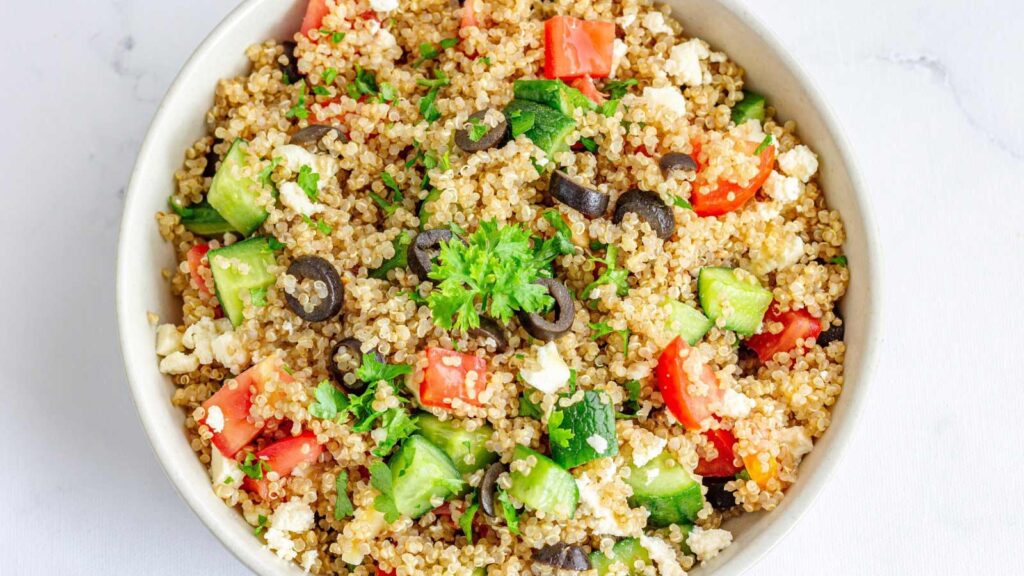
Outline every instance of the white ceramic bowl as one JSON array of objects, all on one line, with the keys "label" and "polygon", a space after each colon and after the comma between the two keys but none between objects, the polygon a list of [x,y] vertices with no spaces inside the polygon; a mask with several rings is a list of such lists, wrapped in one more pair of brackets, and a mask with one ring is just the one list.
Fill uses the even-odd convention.
[{"label": "white ceramic bowl", "polygon": [[[302,572],[264,549],[240,515],[214,496],[207,473],[189,446],[183,428],[184,413],[171,405],[172,383],[157,370],[153,327],[147,322],[147,311],[157,312],[164,321],[180,317],[180,304],[174,301],[160,271],[174,266],[173,250],[158,234],[153,215],[163,209],[174,185],[173,173],[180,167],[185,149],[205,133],[204,120],[218,79],[243,73],[249,63],[243,54],[247,46],[271,38],[288,39],[298,27],[307,0],[248,0],[230,14],[207,38],[184,67],[162,103],[139,154],[127,196],[120,237],[117,274],[117,306],[122,349],[129,382],[143,424],[162,465],[184,499],[208,527],[242,562],[261,575],[296,575]],[[880,269],[875,230],[867,215],[862,188],[847,145],[827,105],[772,35],[734,0],[669,0],[689,35],[701,37],[745,67],[749,86],[768,96],[781,118],[797,120],[800,135],[821,157],[821,178],[831,206],[839,210],[845,221],[848,238],[846,246],[852,279],[844,302],[847,340],[846,387],[834,411],[833,425],[801,467],[801,476],[778,509],[771,513],[747,515],[728,525],[735,535],[735,544],[695,574],[738,575],[750,567],[794,525],[832,474],[853,432],[866,395],[880,309],[876,286]]]}]

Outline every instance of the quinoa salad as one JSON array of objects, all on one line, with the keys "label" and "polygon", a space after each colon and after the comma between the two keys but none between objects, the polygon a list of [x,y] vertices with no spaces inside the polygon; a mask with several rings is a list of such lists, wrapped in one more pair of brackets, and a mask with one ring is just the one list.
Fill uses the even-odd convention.
[{"label": "quinoa salad", "polygon": [[294,37],[250,46],[248,75],[220,80],[206,118],[207,134],[187,150],[168,209],[156,216],[160,232],[175,250],[178,266],[164,274],[181,304],[180,320],[156,324],[156,361],[174,383],[173,403],[186,411],[185,431],[219,498],[239,512],[266,548],[312,574],[497,576],[506,574],[681,575],[716,556],[733,541],[723,522],[743,514],[775,509],[798,478],[799,464],[826,430],[844,382],[843,323],[837,307],[849,283],[842,219],[829,208],[817,177],[819,159],[773,109],[770,97],[744,89],[744,70],[715,47],[689,35],[667,9],[642,0],[312,0]]}]

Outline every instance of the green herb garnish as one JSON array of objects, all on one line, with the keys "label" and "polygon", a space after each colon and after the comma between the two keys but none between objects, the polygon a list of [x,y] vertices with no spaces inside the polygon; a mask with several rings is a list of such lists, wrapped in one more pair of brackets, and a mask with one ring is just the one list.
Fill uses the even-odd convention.
[{"label": "green herb garnish", "polygon": [[333,228],[331,227],[325,222],[320,219],[314,219],[304,214],[301,214],[303,221],[309,226],[318,230],[321,234],[329,236],[333,232]]},{"label": "green herb garnish", "polygon": [[524,391],[519,398],[519,416],[532,418],[541,419],[543,412],[539,404],[531,400],[529,396],[529,393]]},{"label": "green herb garnish", "polygon": [[334,511],[334,516],[335,520],[340,520],[349,516],[353,515],[354,511],[353,505],[347,493],[348,474],[347,471],[340,471],[336,479],[335,485],[336,491],[336,499]]},{"label": "green herb garnish", "polygon": [[467,508],[460,518],[458,524],[465,535],[467,539],[468,544],[472,545],[474,538],[472,524],[476,514],[479,509],[479,504],[474,503],[467,507]]},{"label": "green herb garnish", "polygon": [[475,117],[469,119],[469,124],[468,135],[470,140],[475,143],[480,141],[489,131],[489,127],[480,119]]},{"label": "green herb garnish", "polygon": [[512,503],[507,493],[503,490],[499,490],[497,496],[498,501],[501,506],[503,515],[510,532],[514,535],[520,535],[519,524],[519,512]]},{"label": "green herb garnish", "polygon": [[259,288],[254,288],[250,289],[251,303],[256,307],[265,307],[267,304],[266,295],[267,297],[267,287],[263,287]]},{"label": "green herb garnish", "polygon": [[264,478],[265,473],[270,472],[271,468],[267,461],[259,459],[251,452],[247,452],[243,461],[239,465],[239,469],[248,477],[254,480],[260,480]]},{"label": "green herb garnish", "polygon": [[350,405],[349,397],[332,384],[329,380],[323,380],[318,385],[314,392],[315,402],[309,406],[308,410],[311,415],[319,419],[330,420],[340,419],[340,417],[345,415]]},{"label": "green herb garnish", "polygon": [[773,135],[768,134],[764,139],[757,148],[754,153],[755,155],[759,155],[772,144]]},{"label": "green herb garnish", "polygon": [[594,289],[600,286],[607,285],[612,285],[616,287],[616,294],[621,297],[627,295],[629,290],[628,281],[628,270],[618,267],[617,257],[618,249],[615,245],[608,245],[605,258],[592,258],[594,262],[603,263],[606,267],[600,276],[593,282],[584,289],[583,296],[586,299],[593,299],[592,293]]},{"label": "green herb garnish", "polygon": [[588,151],[595,154],[598,150],[598,146],[596,142],[593,138],[587,137],[583,137],[580,141],[584,148]]},{"label": "green herb garnish", "polygon": [[320,175],[307,165],[303,165],[300,169],[297,179],[297,184],[313,202],[318,201],[318,188]]},{"label": "green herb garnish", "polygon": [[325,70],[321,77],[323,83],[328,86],[333,85],[339,73],[337,69],[333,67],[330,67]]},{"label": "green herb garnish", "polygon": [[843,267],[847,267],[848,263],[848,259],[845,255],[841,255],[829,259],[828,263],[836,265]]},{"label": "green herb garnish", "polygon": [[385,279],[389,271],[399,268],[405,268],[407,265],[407,254],[408,248],[411,243],[411,237],[407,231],[403,231],[392,243],[395,251],[395,255],[389,259],[383,262],[381,266],[369,272],[368,277],[375,279]]},{"label": "green herb garnish", "polygon": [[381,493],[374,500],[374,505],[375,509],[383,514],[387,523],[393,523],[399,518],[400,514],[394,499],[391,472],[390,468],[382,461],[376,461],[371,463],[368,467],[371,475],[371,485]]},{"label": "green herb garnish", "polygon": [[397,90],[392,84],[385,82],[380,84],[380,93],[379,97],[381,102],[386,103],[393,102],[397,97]]},{"label": "green herb garnish", "polygon": [[254,527],[253,534],[257,536],[261,535],[268,527],[268,520],[267,516],[260,514],[258,517],[257,525]]},{"label": "green herb garnish", "polygon": [[299,82],[298,86],[300,87],[301,92],[295,105],[292,106],[286,113],[286,118],[308,119],[309,115],[309,111],[307,107],[306,95],[307,93],[307,86],[304,80]]},{"label": "green herb garnish", "polygon": [[380,428],[384,430],[386,435],[370,453],[378,457],[386,457],[393,450],[396,445],[416,432],[418,428],[414,420],[407,414],[405,410],[398,408],[391,408],[385,412],[381,420],[381,426]]},{"label": "green herb garnish", "polygon": [[329,96],[330,92],[327,88],[323,86],[318,85],[313,87],[313,91],[315,95],[322,96]]},{"label": "green herb garnish", "polygon": [[272,176],[273,172],[283,159],[280,157],[274,157],[269,164],[259,173],[258,178],[263,185],[269,187],[273,185]]},{"label": "green herb garnish", "polygon": [[573,439],[575,435],[571,429],[561,427],[564,421],[565,412],[559,410],[554,410],[549,417],[548,424],[548,432],[550,441],[552,444],[560,446],[564,448],[568,447],[569,441]]},{"label": "green herb garnish", "polygon": [[605,322],[598,323],[592,323],[588,326],[593,330],[592,339],[597,340],[597,339],[614,333],[619,335],[622,339],[624,354],[628,355],[629,343],[631,332],[628,328],[620,330],[615,329]]},{"label": "green herb garnish", "polygon": [[689,210],[693,210],[692,204],[687,200],[679,196],[673,195],[672,198],[672,203],[677,207]]}]

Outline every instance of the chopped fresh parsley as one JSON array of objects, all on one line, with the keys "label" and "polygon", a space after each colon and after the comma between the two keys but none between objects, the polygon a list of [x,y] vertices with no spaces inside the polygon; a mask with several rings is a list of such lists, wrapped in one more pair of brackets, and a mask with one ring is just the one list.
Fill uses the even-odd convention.
[{"label": "chopped fresh parsley", "polygon": [[354,511],[353,505],[347,493],[348,474],[347,471],[340,471],[335,481],[336,495],[336,499],[334,511],[334,516],[335,520],[340,520],[346,517],[353,515]]},{"label": "chopped fresh parsley", "polygon": [[419,294],[418,290],[414,288],[409,290],[401,293],[407,296],[414,302],[418,305],[425,305],[429,302],[427,298]]},{"label": "chopped fresh parsley", "polygon": [[539,404],[531,400],[528,392],[523,392],[519,399],[519,416],[532,418],[541,419],[543,412]]},{"label": "chopped fresh parsley", "polygon": [[265,473],[270,472],[271,468],[267,461],[259,459],[251,452],[247,452],[243,461],[239,465],[239,469],[248,477],[254,480],[259,480],[264,478]]},{"label": "chopped fresh parsley", "polygon": [[595,340],[613,333],[618,334],[622,339],[624,354],[628,355],[629,343],[631,332],[628,328],[620,330],[615,329],[605,322],[601,322],[599,323],[592,323],[588,326],[593,330],[592,339]]},{"label": "chopped fresh parsley", "polygon": [[393,199],[397,202],[404,200],[404,195],[400,187],[397,182],[391,174],[385,171],[381,173],[381,179],[384,184],[394,192]]},{"label": "chopped fresh parsley", "polygon": [[382,82],[379,87],[380,91],[379,97],[381,102],[386,103],[393,102],[397,97],[397,89],[391,84],[387,82]]},{"label": "chopped fresh parsley", "polygon": [[480,141],[489,131],[489,127],[479,118],[469,118],[469,124],[468,135],[470,140],[475,143]]},{"label": "chopped fresh parsley", "polygon": [[598,150],[598,146],[596,142],[593,138],[587,137],[583,137],[580,141],[584,148],[588,151],[595,154]]},{"label": "chopped fresh parsley", "polygon": [[381,493],[374,500],[374,506],[377,511],[383,514],[387,523],[390,524],[394,522],[399,518],[400,514],[394,499],[391,472],[390,468],[382,461],[376,461],[371,463],[368,467],[371,475],[371,485]]},{"label": "chopped fresh parsley", "polygon": [[269,246],[272,251],[278,251],[284,249],[286,245],[278,240],[272,236],[268,236],[268,242]]},{"label": "chopped fresh parsley", "polygon": [[430,91],[419,100],[419,111],[428,124],[440,119],[441,115],[435,104],[441,88],[450,84],[450,80],[442,70],[436,68],[433,79],[422,78],[417,80],[417,84],[423,86],[430,87]]},{"label": "chopped fresh parsley", "polygon": [[321,219],[314,219],[304,214],[301,216],[305,223],[309,226],[317,229],[321,234],[330,236],[334,229]]},{"label": "chopped fresh parsley", "polygon": [[492,65],[492,61],[490,57],[483,57],[479,59],[482,62],[487,66],[489,67]]},{"label": "chopped fresh parsley", "polygon": [[375,96],[379,94],[379,89],[376,78],[374,73],[363,69],[360,65],[356,64],[356,75],[352,83],[348,85],[347,90],[350,97],[355,100],[359,100],[363,95],[371,96]]},{"label": "chopped fresh parsley", "polygon": [[679,196],[673,195],[672,198],[672,203],[676,206],[688,210],[693,210],[692,204],[687,200]]},{"label": "chopped fresh parsley", "polygon": [[574,369],[570,369],[570,375],[567,384],[569,388],[569,394],[570,396],[576,393],[577,387],[578,372]]},{"label": "chopped fresh parsley", "polygon": [[338,419],[346,413],[350,404],[349,397],[338,389],[328,380],[323,380],[318,385],[314,392],[315,402],[309,406],[308,410],[311,415],[317,418],[327,420],[333,420]]},{"label": "chopped fresh parsley", "polygon": [[318,85],[313,87],[313,91],[315,95],[322,96],[329,96],[330,92],[327,88],[323,86]]},{"label": "chopped fresh parsley", "polygon": [[773,136],[769,133],[764,139],[757,148],[754,153],[755,155],[759,155],[772,144]]},{"label": "chopped fresh parsley", "polygon": [[619,105],[621,101],[617,99],[610,99],[598,106],[598,112],[604,116],[609,117],[614,116],[618,109]]},{"label": "chopped fresh parsley", "polygon": [[333,85],[339,73],[337,69],[333,67],[330,67],[325,70],[321,77],[323,83],[328,86]]},{"label": "chopped fresh parsley", "polygon": [[848,259],[845,255],[841,255],[829,259],[828,263],[836,265],[843,267],[847,267],[848,263]]},{"label": "chopped fresh parsley", "polygon": [[392,175],[386,171],[381,173],[381,179],[385,186],[393,192],[389,195],[391,199],[379,195],[372,191],[369,192],[370,198],[384,211],[387,216],[393,215],[401,205],[404,200],[404,195],[401,189]]},{"label": "chopped fresh parsley", "polygon": [[332,44],[337,44],[341,42],[346,36],[345,32],[332,31],[322,27],[319,31],[320,35],[326,38],[329,38]]},{"label": "chopped fresh parsley", "polygon": [[371,430],[375,421],[388,411],[375,411],[373,405],[380,382],[386,382],[398,392],[400,387],[394,380],[401,376],[411,373],[411,366],[403,364],[391,365],[377,360],[375,354],[363,354],[362,362],[355,374],[356,378],[369,384],[362,393],[346,395],[338,390],[327,380],[320,383],[315,392],[315,401],[309,408],[310,414],[318,418],[339,421],[347,414],[351,414],[353,418],[353,431],[361,433]]},{"label": "chopped fresh parsley", "polygon": [[446,50],[451,48],[457,45],[461,41],[457,38],[447,38],[442,40],[439,44],[441,48]]},{"label": "chopped fresh parsley", "polygon": [[526,133],[534,127],[536,118],[532,111],[516,110],[509,115],[509,120],[512,138],[515,138],[522,134]]},{"label": "chopped fresh parsley", "polygon": [[477,512],[479,509],[479,504],[473,503],[468,507],[459,519],[458,523],[466,538],[469,545],[473,545],[474,536],[472,527],[473,521]]},{"label": "chopped fresh parsley", "polygon": [[268,527],[268,517],[262,514],[258,515],[257,525],[254,527],[253,534],[257,536],[261,535]]},{"label": "chopped fresh parsley", "polygon": [[564,448],[568,447],[570,441],[575,437],[575,433],[571,429],[562,427],[565,415],[564,411],[558,410],[553,410],[549,417],[548,424],[549,441],[553,444]]},{"label": "chopped fresh parsley", "polygon": [[267,304],[266,295],[267,297],[267,287],[263,287],[250,289],[250,293],[252,305],[256,307],[265,307]]},{"label": "chopped fresh parsley", "polygon": [[604,86],[604,91],[608,93],[610,99],[619,100],[623,98],[628,93],[630,88],[638,85],[638,80],[634,78],[630,79],[622,80],[615,80],[607,82]]},{"label": "chopped fresh parsley", "polygon": [[480,222],[480,227],[463,242],[458,240],[442,243],[437,264],[429,276],[438,283],[428,298],[434,321],[440,327],[464,332],[479,326],[481,310],[501,323],[507,323],[516,311],[534,313],[546,310],[554,303],[544,286],[533,283],[550,263],[536,257],[529,232],[517,225],[499,226],[496,220]]},{"label": "chopped fresh parsley", "polygon": [[641,407],[639,400],[642,388],[639,380],[630,380],[623,385],[628,394],[628,398],[623,405],[623,411],[616,414],[616,419],[629,419],[634,418]]},{"label": "chopped fresh parsley", "polygon": [[555,230],[554,236],[535,243],[535,250],[536,258],[540,261],[549,262],[558,256],[576,253],[576,248],[572,241],[572,231],[563,219],[561,213],[552,208],[545,211],[542,216]]},{"label": "chopped fresh parsley", "polygon": [[385,436],[371,452],[375,457],[386,457],[393,450],[396,445],[416,432],[418,427],[415,421],[401,408],[391,408],[385,412],[381,420],[381,427],[385,432]]},{"label": "chopped fresh parsley", "polygon": [[320,175],[307,165],[303,165],[300,169],[297,179],[297,184],[306,194],[314,202],[318,201],[318,195],[319,191],[318,187],[319,183]]},{"label": "chopped fresh parsley", "polygon": [[413,68],[417,67],[430,60],[436,59],[441,55],[442,51],[453,47],[459,43],[459,38],[447,38],[440,41],[438,45],[427,43],[420,43],[419,50],[420,57],[413,63]]},{"label": "chopped fresh parsley", "polygon": [[272,177],[272,173],[283,160],[281,157],[274,157],[268,165],[259,173],[258,178],[263,185],[268,187],[273,185]]},{"label": "chopped fresh parsley", "polygon": [[304,80],[297,83],[301,91],[297,101],[286,113],[286,118],[308,119],[309,115],[306,98],[307,92],[307,86]]},{"label": "chopped fresh parsley", "polygon": [[607,285],[612,285],[616,287],[616,294],[620,296],[626,296],[629,290],[628,281],[628,270],[619,268],[617,258],[618,248],[613,245],[608,245],[605,258],[593,258],[592,261],[605,264],[605,269],[598,278],[584,289],[583,296],[586,299],[593,299],[592,293],[594,289],[600,286]]},{"label": "chopped fresh parsley", "polygon": [[519,524],[519,512],[512,503],[507,493],[503,490],[498,490],[497,497],[499,503],[500,503],[503,515],[510,532],[514,535],[520,535]]},{"label": "chopped fresh parsley", "polygon": [[378,360],[374,354],[364,354],[362,361],[355,374],[358,379],[371,385],[375,383],[385,382],[395,387],[395,380],[400,377],[412,373],[412,367],[407,364],[400,364],[392,365]]},{"label": "chopped fresh parsley", "polygon": [[405,268],[407,265],[407,252],[412,239],[407,231],[402,231],[398,237],[393,242],[393,246],[395,251],[395,255],[389,259],[383,262],[381,266],[369,272],[368,277],[375,279],[386,279],[389,271],[399,268]]}]

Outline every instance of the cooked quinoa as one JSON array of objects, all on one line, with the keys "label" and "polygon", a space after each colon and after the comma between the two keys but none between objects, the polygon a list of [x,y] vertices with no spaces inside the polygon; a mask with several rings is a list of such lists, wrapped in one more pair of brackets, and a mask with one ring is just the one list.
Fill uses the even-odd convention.
[{"label": "cooked quinoa", "polygon": [[[215,494],[239,511],[270,549],[313,574],[550,574],[570,561],[545,562],[554,544],[591,557],[584,574],[682,574],[732,542],[722,522],[741,513],[775,509],[797,478],[799,463],[829,427],[832,408],[842,390],[844,346],[837,306],[849,281],[841,216],[828,208],[817,177],[818,159],[769,105],[754,119],[735,116],[750,103],[740,66],[699,39],[690,38],[668,10],[643,0],[469,0],[461,9],[446,0],[315,0],[294,45],[272,40],[248,48],[249,74],[220,81],[206,119],[209,133],[186,150],[170,211],[156,215],[161,233],[174,248],[180,265],[164,274],[182,303],[180,322],[155,328],[160,368],[175,381],[174,403],[187,411],[186,432],[200,460],[209,465]],[[450,229],[452,254],[489,226],[526,233],[535,247],[552,238],[563,244],[525,282],[551,274],[573,300],[565,329],[548,338],[523,327],[526,312],[555,324],[561,308],[521,302],[497,322],[499,334],[460,329],[459,323],[490,312],[478,297],[460,316],[440,304],[438,278],[418,276],[401,256],[422,231]],[[573,127],[549,155],[507,112],[516,80],[544,78],[549,45],[544,22],[557,16],[614,24],[611,72],[590,84],[618,105],[579,105],[564,115]],[[426,434],[425,414],[482,438],[478,453],[442,456],[462,477],[421,503],[426,512],[388,514],[389,505],[403,506],[373,476]],[[196,234],[194,207],[209,200],[215,176],[250,183],[251,201],[264,213],[254,230]],[[634,486],[670,477],[692,478],[698,497],[687,521],[657,522]],[[709,307],[702,271],[725,269],[732,287],[766,295],[751,336],[735,323],[747,304],[726,298]],[[519,500],[516,482],[549,469],[568,478],[579,499],[550,508]],[[607,198],[607,209],[595,218],[551,196],[555,170],[593,198]],[[654,207],[670,221],[655,222],[645,210],[616,210],[630,189],[654,193]],[[708,323],[688,346],[673,322],[680,305]],[[460,130],[479,142],[509,123],[513,136],[469,153],[456,144]],[[263,238],[265,265],[223,249],[248,237]],[[649,559],[598,564],[600,554],[617,555],[622,542],[638,543]],[[436,373],[462,377],[460,392],[435,403]],[[580,436],[574,415],[585,409],[609,418]],[[303,148],[291,138],[310,125],[336,126]],[[697,214],[718,189],[732,206],[722,214]],[[669,153],[687,154],[689,169],[663,170],[660,161]],[[266,286],[230,292],[228,273],[245,284],[262,272]],[[685,413],[665,401],[673,373]],[[376,366],[381,381],[356,389],[367,365]],[[245,397],[241,415],[213,396]],[[503,500],[493,517],[473,508],[492,498]],[[551,460],[593,454],[581,464],[561,466]],[[279,469],[285,444],[298,464]],[[443,248],[433,267],[450,266]],[[335,303],[326,320],[309,319]],[[517,445],[534,450],[518,458]]]}]

